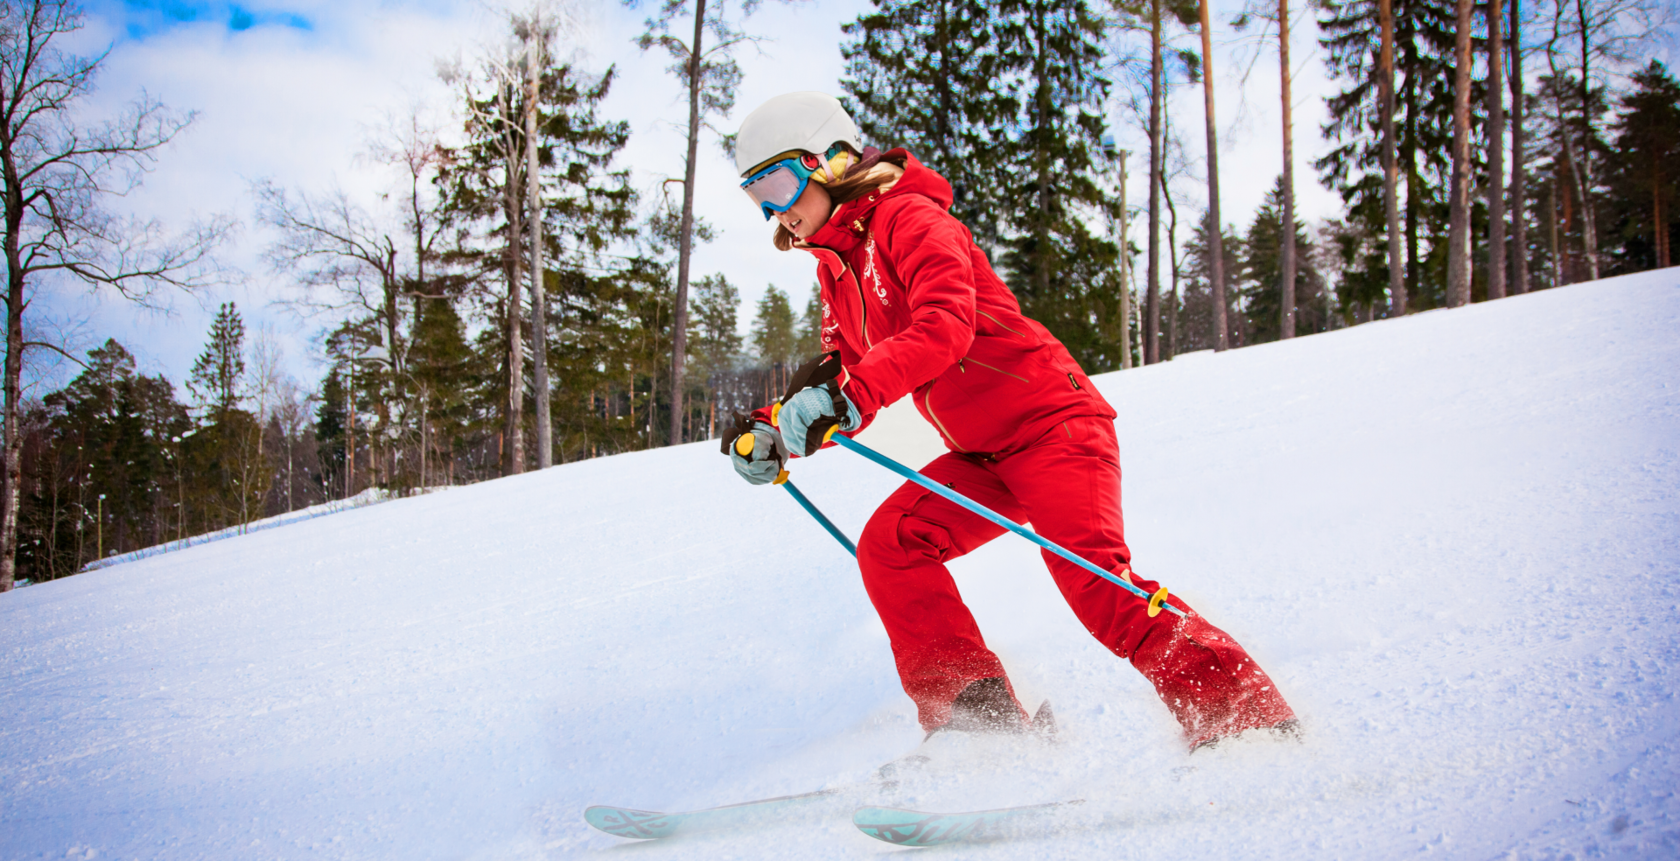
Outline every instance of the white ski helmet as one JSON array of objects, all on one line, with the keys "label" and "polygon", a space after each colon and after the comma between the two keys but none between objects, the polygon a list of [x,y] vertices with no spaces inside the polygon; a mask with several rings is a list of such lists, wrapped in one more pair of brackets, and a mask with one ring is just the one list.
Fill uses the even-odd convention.
[{"label": "white ski helmet", "polygon": [[777,96],[760,105],[743,120],[736,139],[735,158],[738,171],[744,177],[765,163],[784,153],[797,152],[824,154],[836,143],[844,143],[855,153],[861,153],[863,148],[856,125],[836,97],[821,92],[805,91]]}]

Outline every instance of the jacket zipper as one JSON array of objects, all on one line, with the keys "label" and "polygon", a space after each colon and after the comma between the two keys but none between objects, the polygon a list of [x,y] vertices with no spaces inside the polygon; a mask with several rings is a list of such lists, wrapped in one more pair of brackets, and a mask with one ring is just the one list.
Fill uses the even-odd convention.
[{"label": "jacket zipper", "polygon": [[867,301],[862,289],[861,282],[844,262],[842,275],[850,275],[860,300],[861,330],[866,347],[866,352],[873,349],[867,327]]},{"label": "jacket zipper", "polygon": [[[974,361],[976,365],[1013,378],[1025,382],[1030,382],[1027,378],[978,361],[968,357],[964,357],[964,359],[959,359],[959,368],[964,361]],[[967,370],[963,369],[964,373]]]},{"label": "jacket zipper", "polygon": [[936,427],[943,437],[959,452],[967,453],[968,450],[964,448],[957,442],[934,412],[931,405],[931,399],[932,383],[923,396],[924,406],[928,415],[933,421]]},{"label": "jacket zipper", "polygon": [[1003,324],[995,317],[986,312],[976,309],[978,314],[986,317],[991,320],[1000,327],[1020,337],[1026,337],[1023,334]]}]

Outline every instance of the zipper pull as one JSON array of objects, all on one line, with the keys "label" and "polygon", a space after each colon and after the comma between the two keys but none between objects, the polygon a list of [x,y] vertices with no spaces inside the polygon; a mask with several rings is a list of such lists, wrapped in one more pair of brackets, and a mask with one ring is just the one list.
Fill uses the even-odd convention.
[{"label": "zipper pull", "polygon": [[1074,390],[1082,390],[1080,385],[1070,372],[1067,375],[1071,385]]}]

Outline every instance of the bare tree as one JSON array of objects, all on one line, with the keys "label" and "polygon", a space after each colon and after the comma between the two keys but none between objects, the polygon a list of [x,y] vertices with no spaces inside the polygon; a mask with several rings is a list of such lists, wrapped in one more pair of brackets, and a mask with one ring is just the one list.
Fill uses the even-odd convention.
[{"label": "bare tree", "polygon": [[1470,273],[1469,242],[1471,163],[1470,119],[1472,20],[1474,0],[1456,0],[1456,23],[1455,68],[1449,209],[1449,226],[1447,256],[1447,302],[1449,307],[1458,307],[1470,301]]},{"label": "bare tree", "polygon": [[157,152],[192,122],[192,114],[177,114],[145,95],[118,117],[102,124],[87,120],[81,109],[107,53],[84,57],[62,52],[57,44],[82,27],[82,11],[65,0],[13,0],[0,6],[0,193],[4,209],[3,243],[6,267],[6,351],[3,376],[4,404],[3,484],[0,488],[0,592],[11,589],[15,580],[22,451],[21,382],[26,348],[50,346],[26,340],[24,320],[32,283],[67,276],[96,288],[110,286],[127,298],[145,303],[161,287],[193,289],[223,278],[210,255],[233,228],[231,220],[217,219],[178,237],[167,237],[157,222],[118,217],[104,209],[108,198],[132,191],[155,162]]},{"label": "bare tree", "polygon": [[294,198],[272,181],[260,181],[253,186],[260,220],[278,232],[278,238],[264,254],[273,269],[296,276],[305,291],[287,303],[307,311],[351,311],[363,313],[377,321],[384,346],[399,368],[403,354],[399,337],[402,318],[403,275],[399,265],[398,240],[340,189],[319,197],[302,193]]}]

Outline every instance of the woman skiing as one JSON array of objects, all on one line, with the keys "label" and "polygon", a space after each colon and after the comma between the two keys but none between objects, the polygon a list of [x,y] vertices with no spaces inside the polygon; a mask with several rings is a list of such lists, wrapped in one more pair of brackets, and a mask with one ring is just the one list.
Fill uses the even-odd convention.
[{"label": "woman skiing", "polygon": [[[949,183],[901,148],[883,152],[862,146],[856,126],[835,97],[802,91],[773,98],[746,117],[737,136],[736,161],[746,191],[769,219],[776,218],[775,246],[813,254],[820,284],[822,357],[799,371],[784,401],[741,421],[724,446],[739,473],[754,485],[774,482],[789,456],[812,456],[831,428],[851,436],[868,425],[878,410],[908,394],[950,450],[920,472],[1017,522],[1031,522],[1036,532],[1154,595],[1159,585],[1135,574],[1123,534],[1116,415],[1058,339],[1026,316],[964,226],[947,212],[952,200]],[[898,674],[925,731],[1018,732],[1035,728],[957,591],[946,564],[1000,535],[1002,528],[913,483],[905,483],[876,510],[858,541],[857,557],[865,588],[889,635]],[[1186,613],[1149,615],[1145,601],[1046,550],[1048,570],[1078,618],[1103,645],[1132,664],[1148,679],[1182,726],[1191,749],[1252,728],[1294,729],[1293,713],[1272,682],[1241,646],[1174,596],[1168,601]]]}]

